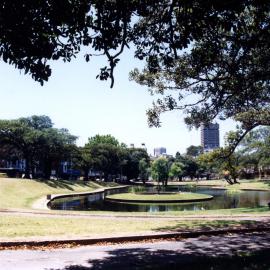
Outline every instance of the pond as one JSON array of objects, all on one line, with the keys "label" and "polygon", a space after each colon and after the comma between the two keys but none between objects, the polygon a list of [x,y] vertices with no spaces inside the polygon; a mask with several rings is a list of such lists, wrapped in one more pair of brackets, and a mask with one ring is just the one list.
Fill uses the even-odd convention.
[{"label": "pond", "polygon": [[[214,196],[212,200],[203,202],[191,203],[165,204],[142,204],[118,203],[106,202],[106,200],[101,199],[97,201],[92,200],[90,196],[66,197],[68,198],[55,199],[50,206],[51,209],[69,210],[89,210],[110,211],[133,212],[153,212],[176,211],[212,210],[217,209],[243,208],[248,207],[254,207],[267,206],[268,202],[270,202],[270,191],[245,191],[235,192],[219,189],[199,187],[193,188],[171,186],[166,190],[171,191],[179,191],[184,192],[186,191],[204,194],[208,194]],[[152,192],[153,188],[152,187],[143,190],[144,191]],[[138,189],[131,188],[130,192],[138,191]],[[142,191],[140,187],[139,191]]]}]

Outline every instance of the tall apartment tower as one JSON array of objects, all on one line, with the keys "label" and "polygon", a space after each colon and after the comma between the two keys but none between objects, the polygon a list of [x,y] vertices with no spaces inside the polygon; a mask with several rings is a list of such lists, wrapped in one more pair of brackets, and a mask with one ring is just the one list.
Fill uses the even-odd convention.
[{"label": "tall apartment tower", "polygon": [[207,152],[217,148],[219,148],[220,144],[219,143],[219,124],[215,123],[216,124],[211,123],[207,125],[202,124],[201,127],[201,145],[203,148],[205,152]]},{"label": "tall apartment tower", "polygon": [[166,148],[162,147],[158,147],[160,148],[154,148],[154,156],[157,157],[163,155],[161,154],[166,154]]}]

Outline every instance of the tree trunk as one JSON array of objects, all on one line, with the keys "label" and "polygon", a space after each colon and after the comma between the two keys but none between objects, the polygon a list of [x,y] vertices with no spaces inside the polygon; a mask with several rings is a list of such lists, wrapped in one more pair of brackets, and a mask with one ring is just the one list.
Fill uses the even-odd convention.
[{"label": "tree trunk", "polygon": [[165,179],[164,182],[164,186],[166,187],[168,183],[168,179]]},{"label": "tree trunk", "polygon": [[52,162],[50,160],[46,160],[48,161],[45,161],[44,168],[44,178],[46,179],[50,179],[51,174]]},{"label": "tree trunk", "polygon": [[32,179],[35,179],[36,177],[35,169],[33,161],[31,161],[31,173]]},{"label": "tree trunk", "polygon": [[89,170],[91,169],[87,168],[84,168],[84,181],[88,181],[89,179]]},{"label": "tree trunk", "polygon": [[235,184],[239,184],[238,180],[237,182],[237,177],[235,175],[233,178],[233,183]]},{"label": "tree trunk", "polygon": [[28,156],[25,156],[25,165],[24,178],[29,179],[30,179],[30,161]]},{"label": "tree trunk", "polygon": [[228,175],[226,175],[225,174],[224,179],[231,185],[235,184],[233,183]]}]

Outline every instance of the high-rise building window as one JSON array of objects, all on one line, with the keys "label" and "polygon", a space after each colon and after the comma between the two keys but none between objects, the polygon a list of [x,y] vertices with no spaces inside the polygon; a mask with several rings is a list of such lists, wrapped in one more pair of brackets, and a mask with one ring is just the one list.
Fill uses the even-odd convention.
[{"label": "high-rise building window", "polygon": [[201,125],[201,145],[203,148],[205,152],[210,151],[212,150],[220,147],[219,140],[219,124],[215,123],[211,123],[207,125]]},{"label": "high-rise building window", "polygon": [[166,148],[162,147],[158,147],[160,148],[154,148],[154,156],[157,157],[163,155],[161,154],[166,154]]}]

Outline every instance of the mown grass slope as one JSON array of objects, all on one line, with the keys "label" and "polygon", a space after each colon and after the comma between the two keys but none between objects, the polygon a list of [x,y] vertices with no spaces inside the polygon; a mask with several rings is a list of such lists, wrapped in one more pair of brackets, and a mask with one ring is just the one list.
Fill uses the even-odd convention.
[{"label": "mown grass slope", "polygon": [[0,208],[31,208],[34,201],[48,194],[65,194],[77,192],[85,192],[92,191],[96,189],[103,188],[103,186],[93,182],[74,181],[62,180],[49,180],[45,181],[33,180],[28,180],[9,178],[0,178]]}]

